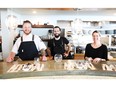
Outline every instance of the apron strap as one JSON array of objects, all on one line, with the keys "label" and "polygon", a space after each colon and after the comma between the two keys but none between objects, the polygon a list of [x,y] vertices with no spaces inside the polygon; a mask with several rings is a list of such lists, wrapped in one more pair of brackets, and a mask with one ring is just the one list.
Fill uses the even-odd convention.
[{"label": "apron strap", "polygon": [[[34,41],[34,34],[32,37],[32,41]],[[23,35],[21,38],[21,42],[23,42]]]},{"label": "apron strap", "polygon": [[21,37],[21,42],[23,42],[23,37]]},{"label": "apron strap", "polygon": [[34,34],[32,37],[32,41],[34,41]]}]

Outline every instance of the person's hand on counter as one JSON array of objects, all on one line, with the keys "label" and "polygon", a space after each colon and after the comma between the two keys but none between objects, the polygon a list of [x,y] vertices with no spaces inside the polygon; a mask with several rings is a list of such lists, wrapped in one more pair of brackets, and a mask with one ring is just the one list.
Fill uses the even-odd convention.
[{"label": "person's hand on counter", "polygon": [[65,52],[64,55],[66,57],[70,54]]},{"label": "person's hand on counter", "polygon": [[99,58],[92,59],[91,57],[85,57],[86,60],[90,62],[92,62],[96,64],[102,61],[107,61],[105,59]]},{"label": "person's hand on counter", "polygon": [[8,57],[7,59],[6,57],[6,62],[10,62],[14,61],[15,53],[11,52]]},{"label": "person's hand on counter", "polygon": [[6,62],[12,62],[14,59],[15,58],[9,57],[7,59],[6,57]]},{"label": "person's hand on counter", "polygon": [[86,60],[92,62],[94,60],[90,57],[85,57]]},{"label": "person's hand on counter", "polygon": [[49,61],[50,60],[53,60],[53,56],[48,56]]},{"label": "person's hand on counter", "polygon": [[93,63],[97,64],[98,63],[103,59],[100,58],[95,58],[93,61]]},{"label": "person's hand on counter", "polygon": [[99,58],[95,58],[93,61],[93,63],[97,63],[96,64],[102,61],[107,61],[105,59]]}]

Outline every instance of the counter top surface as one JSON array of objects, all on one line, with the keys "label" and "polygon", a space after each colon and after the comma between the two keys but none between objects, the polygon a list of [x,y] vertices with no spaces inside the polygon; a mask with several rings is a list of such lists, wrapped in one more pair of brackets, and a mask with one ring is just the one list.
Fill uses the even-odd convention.
[{"label": "counter top surface", "polygon": [[41,62],[39,63],[44,65],[44,68],[40,71],[34,70],[36,71],[24,71],[20,70],[17,72],[6,72],[15,64],[26,64],[28,63],[33,64],[33,61],[21,61],[9,63],[4,62],[0,62],[0,79],[4,79],[17,78],[31,77],[35,77],[50,76],[65,76],[69,75],[67,76],[77,75],[81,75],[96,76],[103,76],[112,77],[116,78],[116,71],[111,71],[103,70],[102,68],[102,64],[109,64],[107,65],[111,64],[116,65],[116,61],[111,60],[113,61],[102,62],[98,64],[92,64],[95,66],[96,70],[92,70],[88,69],[89,70],[83,70],[77,69],[75,68],[70,70],[64,69],[64,63],[69,62],[84,62],[84,60],[64,60],[61,62],[55,62],[54,60],[50,60],[46,62]]}]

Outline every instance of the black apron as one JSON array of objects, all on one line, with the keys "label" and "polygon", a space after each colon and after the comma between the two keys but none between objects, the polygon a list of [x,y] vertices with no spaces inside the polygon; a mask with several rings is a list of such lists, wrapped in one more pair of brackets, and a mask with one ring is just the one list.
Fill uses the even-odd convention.
[{"label": "black apron", "polygon": [[23,38],[21,36],[21,43],[18,50],[18,56],[23,60],[34,60],[34,57],[38,57],[38,51],[34,42],[34,36],[33,34],[32,41],[27,41],[23,42]]}]

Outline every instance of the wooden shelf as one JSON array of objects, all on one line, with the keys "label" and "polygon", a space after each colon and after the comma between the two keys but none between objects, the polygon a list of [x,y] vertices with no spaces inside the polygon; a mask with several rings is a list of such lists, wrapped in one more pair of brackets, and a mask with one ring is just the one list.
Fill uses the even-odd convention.
[{"label": "wooden shelf", "polygon": [[[32,28],[53,28],[55,26],[51,25],[32,25]],[[18,28],[22,28],[22,25],[18,25]]]},{"label": "wooden shelf", "polygon": [[84,60],[84,54],[74,54],[74,59],[77,60]]},{"label": "wooden shelf", "polygon": [[48,42],[50,39],[42,39],[40,40]]}]

